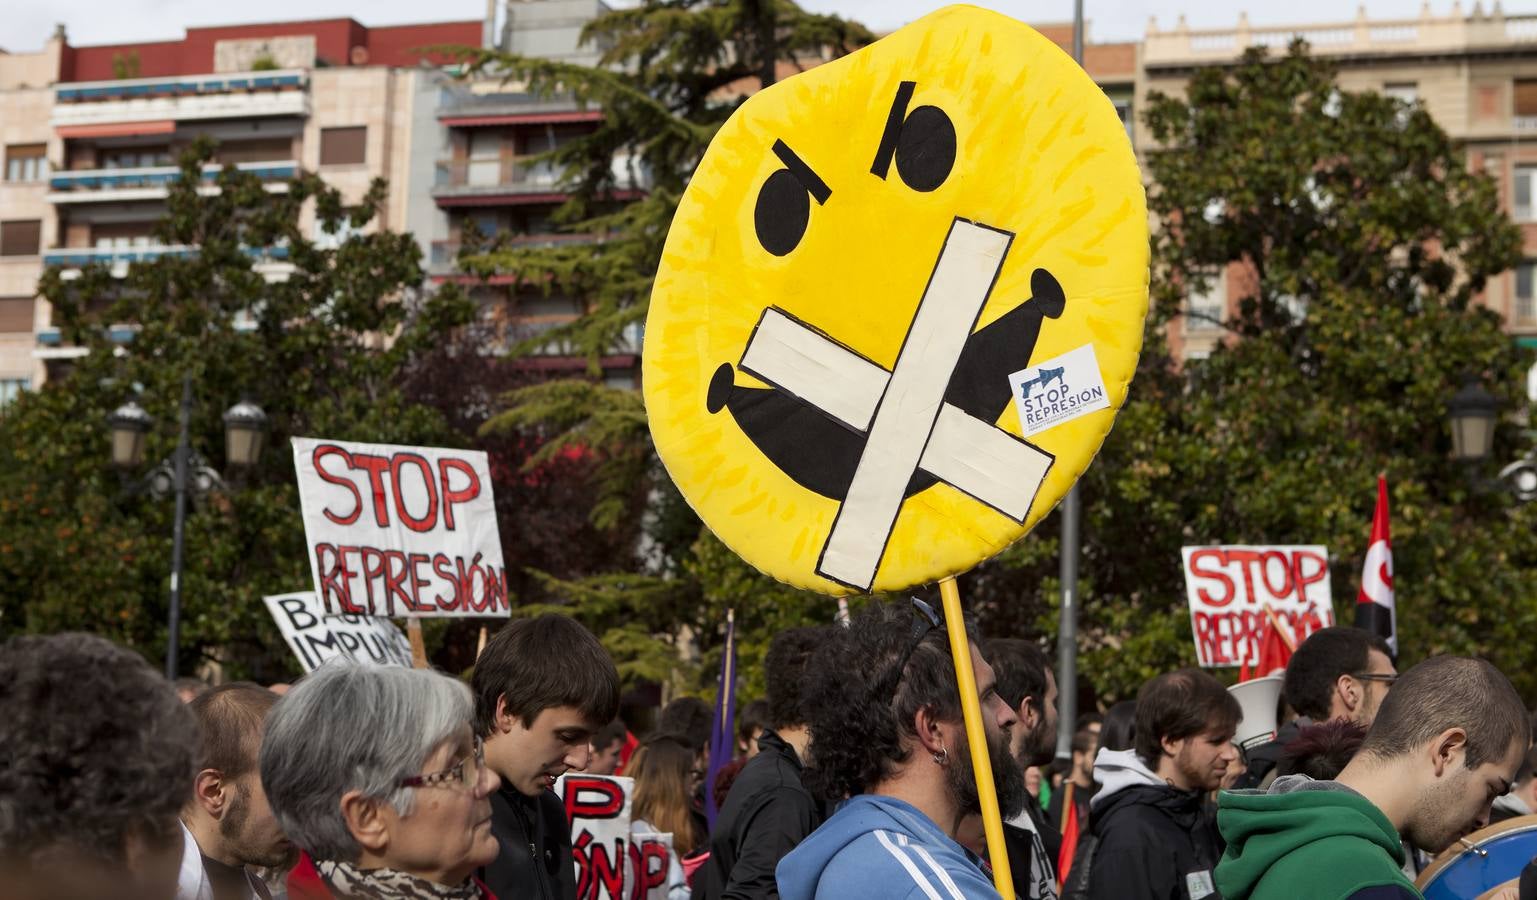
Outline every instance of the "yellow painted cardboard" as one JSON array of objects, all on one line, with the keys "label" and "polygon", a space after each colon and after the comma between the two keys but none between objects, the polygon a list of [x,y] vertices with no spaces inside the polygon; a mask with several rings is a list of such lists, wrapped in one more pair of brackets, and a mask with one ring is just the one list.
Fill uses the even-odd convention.
[{"label": "yellow painted cardboard", "polygon": [[[798,74],[751,97],[719,131],[697,169],[671,227],[652,296],[643,355],[643,391],[657,451],[683,494],[712,530],[747,561],[781,581],[831,594],[904,588],[966,571],[1021,537],[1060,500],[1097,453],[1123,401],[1139,355],[1147,306],[1148,225],[1141,179],[1124,126],[1104,93],[1061,49],[1024,24],[990,11],[954,5],[931,14],[852,55]],[[1059,317],[1044,319],[1028,359],[1033,365],[1092,343],[1110,405],[1034,435],[1027,442],[1055,459],[1020,522],[943,481],[902,499],[871,582],[830,579],[816,572],[844,498],[825,496],[790,476],[738,422],[734,407],[711,409],[711,380],[744,393],[773,387],[740,368],[764,312],[774,308],[891,373],[906,341],[950,231],[958,219],[1014,234],[973,329],[978,333],[1032,297],[1032,273],[1043,268],[1060,284],[1066,300]],[[797,234],[794,201],[767,206],[791,210],[765,241],[758,218],[765,190],[782,200],[792,169],[778,142],[827,189],[822,199],[806,188],[804,229]],[[824,412],[809,405],[800,415],[783,415],[784,440],[814,458],[819,445],[795,429]],[[932,125],[943,117],[954,133],[953,164],[944,168],[944,128],[936,126],[903,143],[906,123]],[[1023,431],[1013,402],[988,423],[1016,437]],[[881,148],[897,139],[880,175]],[[905,82],[912,83],[905,108],[897,103]]]}]

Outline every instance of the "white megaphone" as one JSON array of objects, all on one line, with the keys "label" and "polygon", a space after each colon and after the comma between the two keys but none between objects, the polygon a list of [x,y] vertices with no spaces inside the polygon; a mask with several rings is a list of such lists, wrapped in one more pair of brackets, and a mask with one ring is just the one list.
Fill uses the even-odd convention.
[{"label": "white megaphone", "polygon": [[1277,709],[1282,690],[1283,680],[1282,674],[1274,674],[1230,686],[1228,690],[1239,703],[1243,717],[1234,737],[1233,741],[1246,750],[1270,740],[1277,731]]}]

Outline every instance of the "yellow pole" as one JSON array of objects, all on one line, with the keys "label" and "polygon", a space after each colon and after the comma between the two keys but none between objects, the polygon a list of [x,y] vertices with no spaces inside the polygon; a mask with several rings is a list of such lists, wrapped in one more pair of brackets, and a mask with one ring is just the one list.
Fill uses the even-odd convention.
[{"label": "yellow pole", "polygon": [[970,643],[966,634],[958,588],[953,578],[944,578],[939,583],[948,634],[956,673],[965,726],[995,886],[1003,900],[1015,900],[1015,896],[987,744],[987,740],[972,662]]}]

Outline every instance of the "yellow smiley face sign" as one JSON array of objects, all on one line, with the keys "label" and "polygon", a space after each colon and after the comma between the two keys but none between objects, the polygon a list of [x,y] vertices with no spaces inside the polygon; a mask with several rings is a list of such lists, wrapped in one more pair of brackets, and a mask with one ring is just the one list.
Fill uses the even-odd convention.
[{"label": "yellow smiley face sign", "polygon": [[645,336],[643,390],[655,445],[672,478],[708,526],[748,563],[787,583],[832,594],[902,589],[968,570],[1024,535],[1071,487],[1099,449],[1123,401],[1139,355],[1147,306],[1148,232],[1143,187],[1126,131],[1107,97],[1065,53],[1037,32],[1005,16],[967,6],[939,10],[856,53],[773,85],[745,102],[715,136],[679,205],[655,282]]}]

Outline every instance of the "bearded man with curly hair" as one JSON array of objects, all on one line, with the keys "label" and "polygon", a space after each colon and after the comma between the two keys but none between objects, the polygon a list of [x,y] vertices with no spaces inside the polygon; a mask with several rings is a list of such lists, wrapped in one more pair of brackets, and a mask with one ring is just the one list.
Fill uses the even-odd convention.
[{"label": "bearded man with curly hair", "polygon": [[[917,898],[931,897],[998,898],[972,847],[982,844],[980,806],[946,627],[931,607],[916,600],[911,604],[872,604],[823,643],[808,666],[803,702],[811,735],[814,768],[807,773],[810,785],[830,801],[844,801],[838,811],[780,862],[776,874],[782,900],[847,897]],[[1005,818],[1018,815],[1027,799],[1022,773],[1009,756],[1009,732],[1017,722],[1015,712],[996,694],[994,672],[978,651],[977,638],[969,622],[967,632],[999,804]]]},{"label": "bearded man with curly hair", "polygon": [[70,633],[47,636],[16,637],[0,645],[0,806],[0,883],[7,898],[167,898],[175,895],[183,839],[177,813],[192,794],[199,742],[197,723],[174,691],[138,654],[91,635]]}]

